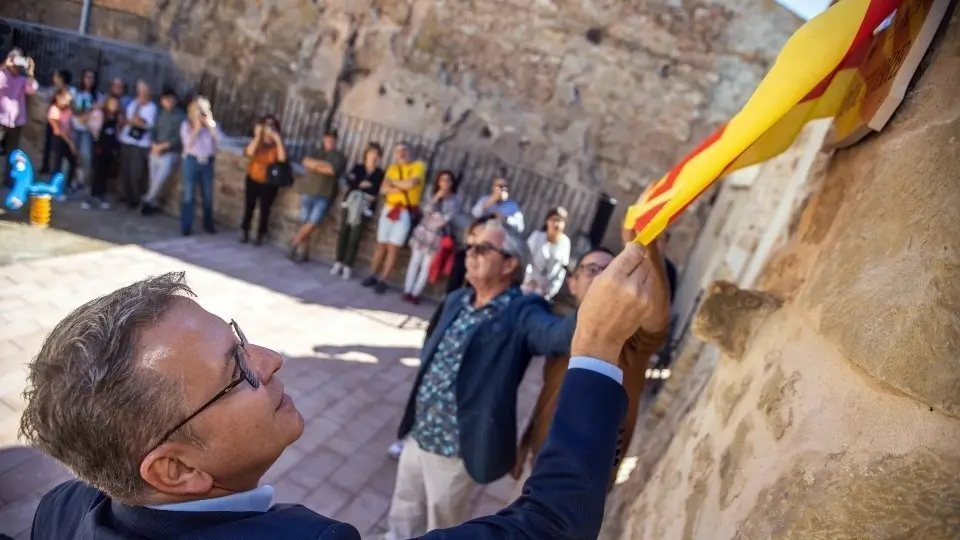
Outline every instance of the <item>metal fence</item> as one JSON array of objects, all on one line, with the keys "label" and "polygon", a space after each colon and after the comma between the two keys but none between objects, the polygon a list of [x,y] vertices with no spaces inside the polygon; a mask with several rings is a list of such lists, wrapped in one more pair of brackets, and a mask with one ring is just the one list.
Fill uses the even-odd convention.
[{"label": "metal fence", "polygon": [[50,84],[54,71],[67,68],[77,79],[86,68],[97,71],[100,91],[106,91],[111,78],[118,77],[130,84],[141,78],[156,88],[171,86],[182,95],[201,94],[210,98],[215,116],[225,134],[237,137],[249,136],[257,119],[269,113],[278,118],[291,157],[298,160],[319,150],[325,121],[339,130],[341,148],[352,162],[360,159],[367,143],[378,142],[385,150],[386,157],[390,158],[390,148],[401,141],[407,143],[417,158],[426,161],[431,178],[442,169],[452,170],[460,180],[460,191],[466,210],[480,197],[489,192],[493,179],[503,176],[510,181],[512,196],[522,205],[528,233],[539,228],[551,207],[562,206],[569,210],[568,234],[581,244],[596,208],[597,194],[584,188],[565,185],[562,181],[504,161],[492,154],[461,147],[384,125],[371,120],[338,113],[329,118],[324,103],[313,103],[272,90],[232,83],[206,73],[191,77],[182,72],[168,52],[109,39],[80,34],[73,31],[16,20],[0,18],[0,54],[4,54],[12,47],[19,47],[35,60],[40,84]]},{"label": "metal fence", "polygon": [[41,85],[50,85],[55,70],[66,69],[74,76],[73,85],[78,84],[80,76],[84,70],[94,70],[98,75],[98,91],[107,92],[111,78],[121,78],[129,84],[141,78],[158,89],[165,85],[176,88],[178,92],[190,93],[196,85],[181,72],[167,52],[120,41],[80,34],[76,32],[12,19],[0,18],[0,54],[4,55],[13,47],[19,47],[35,60],[36,75]]}]

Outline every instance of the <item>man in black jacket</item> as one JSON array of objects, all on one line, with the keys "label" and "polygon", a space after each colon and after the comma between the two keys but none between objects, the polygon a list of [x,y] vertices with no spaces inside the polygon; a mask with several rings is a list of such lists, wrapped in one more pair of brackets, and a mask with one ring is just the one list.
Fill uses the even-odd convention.
[{"label": "man in black jacket", "polygon": [[[31,443],[65,464],[81,478],[56,487],[41,500],[31,536],[36,540],[150,538],[358,540],[359,535],[354,527],[319,515],[299,505],[272,505],[272,487],[257,485],[264,472],[303,431],[303,420],[276,374],[283,362],[280,353],[249,343],[237,324],[210,314],[193,301],[181,273],[171,273],[132,284],[81,306],[56,326],[31,364],[21,434]],[[426,539],[596,538],[602,518],[605,491],[625,402],[621,371],[613,363],[647,308],[651,269],[639,248],[628,248],[597,281],[580,309],[579,326],[571,347],[574,355],[561,395],[552,431],[520,499],[500,513],[426,535]]]}]

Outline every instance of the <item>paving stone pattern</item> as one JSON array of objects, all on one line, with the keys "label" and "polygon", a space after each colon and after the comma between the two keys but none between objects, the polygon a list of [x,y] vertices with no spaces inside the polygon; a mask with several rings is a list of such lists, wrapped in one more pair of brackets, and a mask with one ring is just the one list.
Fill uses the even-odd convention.
[{"label": "paving stone pattern", "polygon": [[[318,264],[294,265],[276,248],[238,245],[230,233],[123,245],[97,242],[92,251],[66,249],[25,259],[7,258],[0,270],[0,532],[27,539],[39,496],[71,475],[54,461],[22,445],[16,434],[24,404],[20,395],[25,385],[26,363],[38,351],[44,337],[63,316],[83,302],[148,275],[183,269],[205,308],[225,318],[236,318],[251,340],[283,352],[289,359],[280,374],[306,421],[305,435],[284,453],[263,480],[276,488],[276,502],[297,502],[336,519],[350,522],[371,539],[384,530],[397,465],[384,454],[393,438],[415,374],[423,331],[434,305],[408,306],[394,292],[381,296],[328,275],[326,267]],[[474,515],[490,514],[507,504],[516,486],[504,480],[476,491],[471,508]],[[526,417],[535,398],[540,370],[533,366],[521,391],[521,418]]]}]

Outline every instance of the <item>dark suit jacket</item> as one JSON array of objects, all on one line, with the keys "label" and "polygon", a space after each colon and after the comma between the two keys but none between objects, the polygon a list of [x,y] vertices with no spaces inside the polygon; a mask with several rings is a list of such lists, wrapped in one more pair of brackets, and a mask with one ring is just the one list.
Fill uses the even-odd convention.
[{"label": "dark suit jacket", "polygon": [[[483,540],[546,539],[595,540],[602,521],[608,479],[613,464],[618,428],[625,412],[626,396],[621,386],[605,375],[582,369],[572,369],[565,378],[549,438],[539,454],[532,474],[524,486],[523,496],[496,515],[479,518],[449,529],[434,531],[424,536],[424,540]],[[360,540],[355,528],[319,515],[300,505],[276,505],[267,512],[173,512],[126,506],[112,501],[101,492],[79,481],[70,481],[56,488],[42,498],[33,525],[33,540],[107,540],[130,539],[173,540]]]},{"label": "dark suit jacket", "polygon": [[[554,316],[548,303],[541,297],[525,295],[516,298],[493,319],[481,324],[468,335],[456,384],[457,416],[460,434],[460,451],[466,470],[475,481],[482,484],[494,482],[509,472],[514,465],[517,447],[517,423],[516,412],[517,390],[534,355],[555,356],[568,354],[575,326],[575,314],[564,317]],[[397,435],[402,439],[409,434],[415,422],[416,395],[441,340],[461,310],[464,301],[473,291],[465,287],[448,295],[436,328],[421,350],[421,364]]]}]

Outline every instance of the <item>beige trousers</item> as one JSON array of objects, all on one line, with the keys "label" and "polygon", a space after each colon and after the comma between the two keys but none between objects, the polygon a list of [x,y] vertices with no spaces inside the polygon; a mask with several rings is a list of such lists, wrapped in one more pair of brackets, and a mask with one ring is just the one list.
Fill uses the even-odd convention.
[{"label": "beige trousers", "polygon": [[461,524],[467,517],[466,512],[470,497],[476,485],[467,472],[461,459],[445,457],[423,451],[412,438],[408,437],[404,442],[399,460],[396,483],[388,518],[389,524],[388,540],[402,540],[418,537],[432,530],[447,528]]}]

